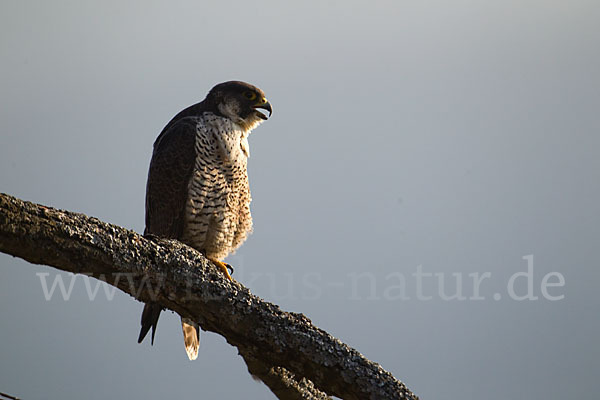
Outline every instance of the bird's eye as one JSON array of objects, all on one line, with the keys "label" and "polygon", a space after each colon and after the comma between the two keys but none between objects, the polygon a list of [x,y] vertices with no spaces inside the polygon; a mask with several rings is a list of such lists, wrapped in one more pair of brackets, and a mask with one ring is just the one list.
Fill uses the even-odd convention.
[{"label": "bird's eye", "polygon": [[256,95],[255,93],[251,92],[244,92],[243,94],[247,99],[251,100],[255,100],[257,96]]}]

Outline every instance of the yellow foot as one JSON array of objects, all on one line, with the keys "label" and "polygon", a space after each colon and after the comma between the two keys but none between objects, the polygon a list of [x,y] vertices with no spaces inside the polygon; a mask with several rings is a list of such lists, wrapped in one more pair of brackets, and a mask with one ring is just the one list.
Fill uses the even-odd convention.
[{"label": "yellow foot", "polygon": [[233,273],[233,268],[228,264],[213,258],[207,257],[207,258],[215,264],[224,274],[231,282],[233,280],[229,272],[229,268]]}]

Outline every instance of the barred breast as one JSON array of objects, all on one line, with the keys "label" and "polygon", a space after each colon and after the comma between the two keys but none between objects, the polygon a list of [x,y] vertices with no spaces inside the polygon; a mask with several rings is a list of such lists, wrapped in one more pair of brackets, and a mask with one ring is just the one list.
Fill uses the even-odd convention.
[{"label": "barred breast", "polygon": [[197,119],[197,130],[195,146],[196,157],[193,175],[188,185],[188,198],[186,202],[186,217],[182,241],[211,257],[221,260],[234,251],[242,244],[252,229],[252,220],[250,212],[251,199],[247,171],[247,160],[249,153],[247,137],[249,133],[242,130],[239,126],[228,119],[217,116],[211,113],[205,113]]}]

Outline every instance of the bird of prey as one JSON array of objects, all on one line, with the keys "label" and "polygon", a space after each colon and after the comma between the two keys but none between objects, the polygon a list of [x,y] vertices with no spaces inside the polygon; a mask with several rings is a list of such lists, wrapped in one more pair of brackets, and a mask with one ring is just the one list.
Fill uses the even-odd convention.
[{"label": "bird of prey", "polygon": [[[167,124],[155,141],[147,180],[146,197],[145,235],[178,240],[203,253],[231,280],[227,266],[222,260],[242,244],[252,229],[252,220],[249,207],[251,200],[247,171],[247,159],[249,155],[248,134],[268,117],[258,109],[269,111],[269,118],[273,110],[262,90],[245,82],[229,81],[217,85],[211,89],[204,100],[181,111]],[[190,360],[197,359],[199,344],[199,327],[197,323],[186,318],[181,318],[186,351]],[[152,327],[152,345],[159,316],[162,308],[158,303],[146,303],[142,315],[138,344],[142,341]]]}]

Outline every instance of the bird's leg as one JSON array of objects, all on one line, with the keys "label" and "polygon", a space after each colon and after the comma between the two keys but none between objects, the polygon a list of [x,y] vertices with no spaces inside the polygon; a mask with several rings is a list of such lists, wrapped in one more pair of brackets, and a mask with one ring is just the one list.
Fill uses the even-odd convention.
[{"label": "bird's leg", "polygon": [[233,280],[229,272],[229,268],[233,274],[233,268],[228,264],[216,259],[211,257],[206,257],[215,264],[231,282]]}]

